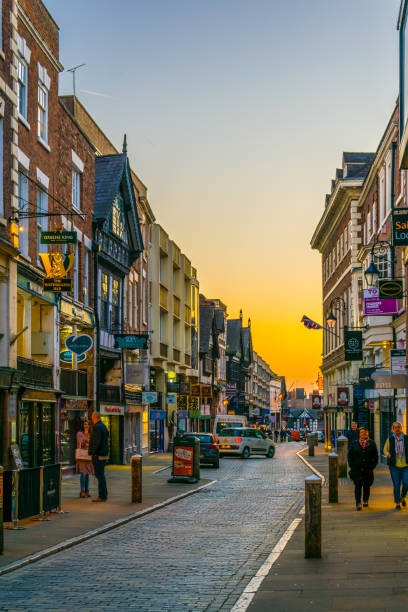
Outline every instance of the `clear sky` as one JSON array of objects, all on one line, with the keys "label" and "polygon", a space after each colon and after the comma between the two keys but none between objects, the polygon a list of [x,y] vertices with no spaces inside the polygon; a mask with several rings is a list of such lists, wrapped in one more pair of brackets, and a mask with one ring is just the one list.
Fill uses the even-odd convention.
[{"label": "clear sky", "polygon": [[[299,323],[303,313],[321,323],[321,288],[320,255],[310,249],[310,238],[324,208],[324,196],[344,151],[375,151],[397,98],[397,19],[400,0],[116,0],[46,0],[45,4],[60,27],[60,58],[66,69],[84,62],[86,66],[77,71],[77,95],[115,145],[119,146],[126,131],[131,166],[148,187],[149,200],[157,220],[197,267],[201,290],[207,297],[219,297],[228,307],[229,316],[236,317],[242,307],[245,318],[251,317],[254,347],[277,373],[287,376],[288,385],[312,387],[316,379],[322,351],[321,332],[308,330]],[[72,76],[61,74],[61,93],[72,93]]]}]

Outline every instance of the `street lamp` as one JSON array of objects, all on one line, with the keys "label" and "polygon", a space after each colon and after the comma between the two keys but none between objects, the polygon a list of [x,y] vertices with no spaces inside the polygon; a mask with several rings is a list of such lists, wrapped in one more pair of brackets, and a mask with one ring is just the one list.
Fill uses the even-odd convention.
[{"label": "street lamp", "polygon": [[[326,322],[329,328],[334,328],[337,322],[337,318],[333,311],[336,310],[342,312],[345,320],[346,319],[347,309],[345,301],[342,297],[336,297],[331,300],[329,307],[329,313],[326,319]],[[344,325],[344,329],[348,329],[346,325]]]},{"label": "street lamp", "polygon": [[394,247],[391,242],[384,240],[380,240],[373,243],[371,247],[371,262],[369,266],[364,273],[368,286],[373,287],[377,285],[380,274],[379,270],[375,262],[375,256],[381,256],[386,254],[389,248],[390,252],[391,274],[391,278],[394,278]]}]

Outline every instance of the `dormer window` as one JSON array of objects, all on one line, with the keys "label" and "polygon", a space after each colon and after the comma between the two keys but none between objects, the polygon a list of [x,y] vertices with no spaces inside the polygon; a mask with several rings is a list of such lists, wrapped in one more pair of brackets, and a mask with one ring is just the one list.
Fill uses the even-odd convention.
[{"label": "dormer window", "polygon": [[124,216],[124,207],[122,198],[118,195],[115,199],[113,203],[112,212],[112,220],[111,229],[114,234],[118,237],[126,241],[125,223]]}]

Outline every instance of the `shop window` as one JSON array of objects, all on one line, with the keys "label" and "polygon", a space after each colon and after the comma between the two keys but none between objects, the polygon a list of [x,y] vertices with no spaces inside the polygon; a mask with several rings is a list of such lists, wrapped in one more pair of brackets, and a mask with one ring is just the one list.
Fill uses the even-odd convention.
[{"label": "shop window", "polygon": [[119,291],[119,281],[113,278],[112,281],[112,328],[115,332],[120,330],[120,318],[119,297],[120,299]]},{"label": "shop window", "polygon": [[109,329],[109,282],[108,275],[102,272],[101,279],[101,324],[104,329]]},{"label": "shop window", "polygon": [[48,143],[48,92],[43,85],[39,84],[38,87],[38,136],[43,142]]},{"label": "shop window", "polygon": [[47,244],[41,244],[41,232],[44,232],[48,230],[48,194],[44,191],[38,188],[37,193],[37,259],[37,264],[40,265],[40,259],[38,254],[41,252],[47,252]]},{"label": "shop window", "polygon": [[[20,213],[28,213],[28,178],[20,171],[18,174],[18,204]],[[19,226],[23,229],[19,233],[19,248],[23,255],[28,256],[28,241],[29,219],[25,217],[20,216],[19,221]]]}]

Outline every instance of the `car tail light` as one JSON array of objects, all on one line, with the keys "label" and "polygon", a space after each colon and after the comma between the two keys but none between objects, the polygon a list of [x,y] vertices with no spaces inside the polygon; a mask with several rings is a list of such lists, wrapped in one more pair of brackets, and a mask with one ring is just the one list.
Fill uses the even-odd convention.
[{"label": "car tail light", "polygon": [[242,442],[242,438],[241,437],[237,437],[236,439],[235,437],[235,441],[236,443],[240,443]]},{"label": "car tail light", "polygon": [[216,449],[218,448],[216,444],[209,444],[207,448],[210,449],[218,450]]},{"label": "car tail light", "polygon": [[218,445],[219,441],[219,438],[215,438],[215,441]]}]

